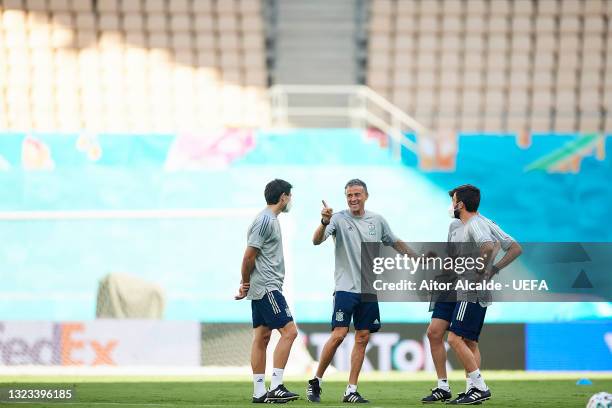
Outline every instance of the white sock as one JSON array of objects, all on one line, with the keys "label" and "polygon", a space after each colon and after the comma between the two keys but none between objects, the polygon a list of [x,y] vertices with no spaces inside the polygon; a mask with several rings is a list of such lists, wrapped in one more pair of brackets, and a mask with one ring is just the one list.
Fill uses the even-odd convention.
[{"label": "white sock", "polygon": [[318,377],[315,376],[315,377],[318,381],[319,386],[321,387],[322,385],[322,380],[323,382],[322,378]]},{"label": "white sock", "polygon": [[449,384],[447,379],[438,379],[438,388],[442,389],[446,391],[450,391],[450,389]]},{"label": "white sock", "polygon": [[467,393],[470,389],[474,387],[473,383],[469,376],[467,377],[466,378],[466,388],[465,392]]},{"label": "white sock", "polygon": [[258,398],[264,395],[267,391],[265,385],[265,374],[253,374],[253,381],[254,389],[253,396],[257,398]]},{"label": "white sock", "polygon": [[344,395],[346,395],[345,396],[357,391],[357,385],[352,384],[348,384]]},{"label": "white sock", "polygon": [[482,391],[486,391],[488,389],[480,372],[478,368],[474,371],[467,374],[472,382],[473,386],[477,388]]},{"label": "white sock", "polygon": [[277,368],[273,368],[273,372],[272,376],[270,389],[273,390],[283,383],[283,375],[284,369]]}]

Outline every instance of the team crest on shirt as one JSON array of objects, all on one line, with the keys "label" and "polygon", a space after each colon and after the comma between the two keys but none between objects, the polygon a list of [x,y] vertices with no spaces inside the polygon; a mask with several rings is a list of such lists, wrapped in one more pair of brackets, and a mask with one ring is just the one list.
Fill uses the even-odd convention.
[{"label": "team crest on shirt", "polygon": [[374,235],[376,234],[375,229],[375,225],[373,224],[369,224],[368,226],[370,233],[369,231],[369,235]]},{"label": "team crest on shirt", "polygon": [[344,321],[344,312],[340,310],[336,312],[336,321],[340,322]]}]

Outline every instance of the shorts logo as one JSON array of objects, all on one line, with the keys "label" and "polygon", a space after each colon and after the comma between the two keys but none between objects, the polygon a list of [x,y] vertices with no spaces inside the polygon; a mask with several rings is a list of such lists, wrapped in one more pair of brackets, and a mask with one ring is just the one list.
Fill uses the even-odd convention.
[{"label": "shorts logo", "polygon": [[340,311],[337,311],[335,317],[336,315],[336,321],[340,322],[344,321],[344,312]]},{"label": "shorts logo", "polygon": [[289,309],[289,308],[288,306],[285,310],[287,317],[292,317],[291,313]]},{"label": "shorts logo", "polygon": [[375,319],[373,323],[373,324],[377,325],[380,324],[379,320],[377,319]]}]

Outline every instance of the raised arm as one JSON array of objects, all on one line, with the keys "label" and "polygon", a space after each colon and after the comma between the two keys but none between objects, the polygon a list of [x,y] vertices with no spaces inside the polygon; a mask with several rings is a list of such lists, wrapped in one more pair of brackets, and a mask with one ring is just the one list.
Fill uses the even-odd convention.
[{"label": "raised arm", "polygon": [[314,245],[318,245],[325,241],[326,238],[325,233],[327,227],[330,223],[333,212],[333,209],[328,207],[325,201],[326,200],[322,200],[323,208],[321,211],[321,221],[314,232],[312,240]]}]

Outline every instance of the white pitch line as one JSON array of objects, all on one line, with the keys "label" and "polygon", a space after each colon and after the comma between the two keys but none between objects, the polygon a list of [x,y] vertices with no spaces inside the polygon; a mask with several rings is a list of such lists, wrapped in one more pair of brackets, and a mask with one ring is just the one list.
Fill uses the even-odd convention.
[{"label": "white pitch line", "polygon": [[134,210],[64,210],[54,211],[50,210],[40,211],[0,211],[0,221],[48,220],[98,220],[121,219],[188,219],[207,218],[235,216],[242,217],[252,216],[257,213],[261,209],[253,208],[213,208],[209,209],[156,209]]}]

